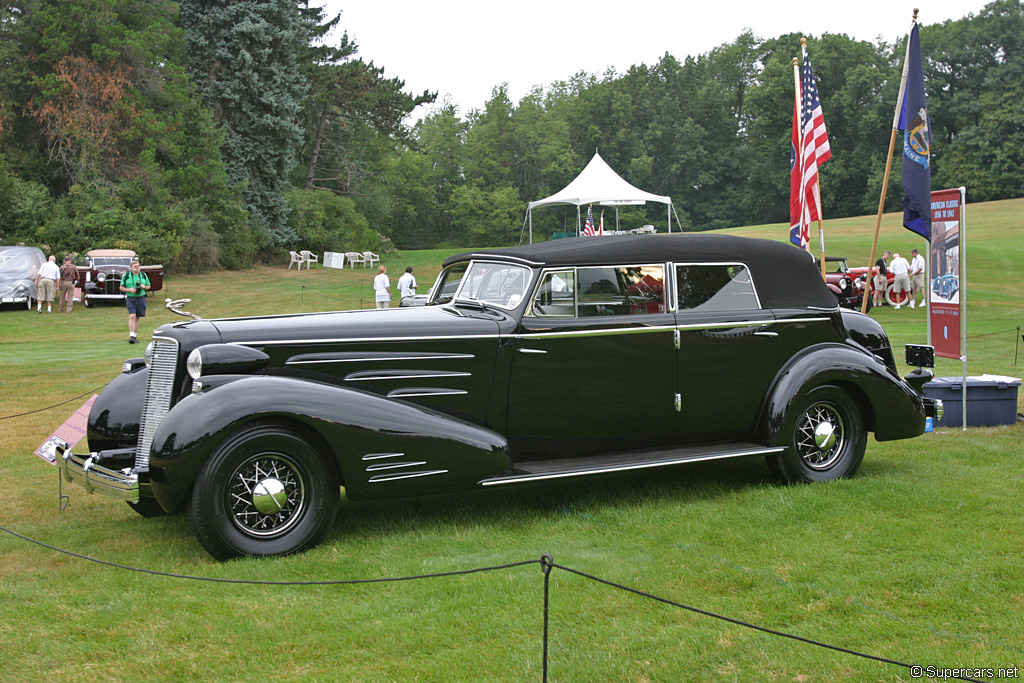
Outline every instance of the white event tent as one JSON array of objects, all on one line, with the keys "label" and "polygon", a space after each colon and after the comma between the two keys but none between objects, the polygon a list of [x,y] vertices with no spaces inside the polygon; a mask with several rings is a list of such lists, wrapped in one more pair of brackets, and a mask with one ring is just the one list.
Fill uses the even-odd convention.
[{"label": "white event tent", "polygon": [[[667,204],[668,231],[671,232],[672,216],[675,212],[671,197],[656,195],[633,186],[621,178],[596,151],[594,156],[580,174],[564,188],[551,196],[529,203],[524,227],[529,226],[530,243],[532,243],[532,210],[538,207],[560,205],[575,205],[577,209],[577,236],[581,230],[581,205],[596,204],[616,207],[642,205],[651,202]],[[676,215],[677,226],[681,225]]]}]

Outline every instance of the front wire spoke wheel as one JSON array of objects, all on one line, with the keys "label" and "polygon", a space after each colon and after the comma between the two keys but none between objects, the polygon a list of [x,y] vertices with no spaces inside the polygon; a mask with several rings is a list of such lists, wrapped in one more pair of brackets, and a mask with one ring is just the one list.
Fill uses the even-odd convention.
[{"label": "front wire spoke wheel", "polygon": [[303,513],[306,487],[299,468],[283,454],[256,454],[242,463],[231,476],[227,503],[233,521],[243,533],[264,537],[271,536],[285,532],[300,519]]}]

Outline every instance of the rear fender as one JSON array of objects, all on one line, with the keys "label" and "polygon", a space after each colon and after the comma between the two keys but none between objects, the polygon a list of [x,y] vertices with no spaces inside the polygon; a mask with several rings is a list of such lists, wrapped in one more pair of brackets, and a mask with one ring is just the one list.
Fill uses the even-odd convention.
[{"label": "rear fender", "polygon": [[760,424],[759,442],[775,445],[786,445],[789,433],[797,416],[793,408],[796,401],[813,388],[826,384],[837,386],[847,391],[861,409],[866,428],[874,432],[877,440],[882,441],[912,437],[923,433],[925,424],[924,405],[920,395],[907,383],[892,375],[881,361],[872,355],[847,346],[832,344],[823,344],[810,347],[790,361],[778,374],[769,393]]},{"label": "rear fender", "polygon": [[509,469],[506,438],[491,430],[415,404],[358,390],[295,378],[264,376],[202,378],[206,389],[181,400],[168,413],[154,435],[150,460],[153,494],[166,511],[180,507],[202,465],[228,436],[249,424],[275,423],[289,426],[317,446],[329,463],[333,462],[350,499],[359,499],[437,493],[473,488],[479,480]]}]

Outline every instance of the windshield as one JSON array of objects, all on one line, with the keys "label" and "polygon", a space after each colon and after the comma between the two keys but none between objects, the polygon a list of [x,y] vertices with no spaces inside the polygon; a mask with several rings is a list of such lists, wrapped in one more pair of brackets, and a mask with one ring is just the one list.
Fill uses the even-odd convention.
[{"label": "windshield", "polygon": [[513,264],[489,262],[457,263],[442,272],[435,287],[434,300],[430,303],[447,303],[453,299],[474,300],[507,309],[514,309],[522,302],[530,280],[531,272],[528,268]]},{"label": "windshield", "polygon": [[123,266],[127,267],[131,265],[132,257],[118,257],[101,256],[97,257],[92,257],[91,260],[93,267],[108,266]]}]

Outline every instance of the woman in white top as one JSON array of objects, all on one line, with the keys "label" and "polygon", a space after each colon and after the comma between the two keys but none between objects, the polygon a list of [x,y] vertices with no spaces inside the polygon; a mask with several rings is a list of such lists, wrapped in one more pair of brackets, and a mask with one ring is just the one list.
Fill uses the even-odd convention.
[{"label": "woman in white top", "polygon": [[376,309],[385,309],[389,308],[391,298],[389,277],[386,274],[386,268],[383,264],[378,267],[378,273],[375,277],[373,283],[375,294]]}]

